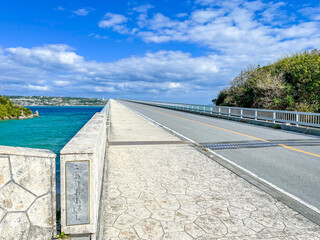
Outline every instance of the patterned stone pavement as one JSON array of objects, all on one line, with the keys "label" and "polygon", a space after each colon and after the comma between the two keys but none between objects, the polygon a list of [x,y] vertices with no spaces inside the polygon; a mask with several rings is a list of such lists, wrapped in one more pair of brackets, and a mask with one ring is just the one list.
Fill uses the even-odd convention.
[{"label": "patterned stone pavement", "polygon": [[[189,145],[172,145],[144,145],[110,146],[108,153],[108,176],[105,180],[103,220],[102,227],[103,239],[112,240],[132,240],[136,239],[155,240],[161,239],[184,240],[195,239],[236,240],[257,239],[307,240],[320,239],[320,227],[236,175],[215,162]],[[147,121],[137,116],[134,121]],[[112,107],[121,108],[117,105]]]}]

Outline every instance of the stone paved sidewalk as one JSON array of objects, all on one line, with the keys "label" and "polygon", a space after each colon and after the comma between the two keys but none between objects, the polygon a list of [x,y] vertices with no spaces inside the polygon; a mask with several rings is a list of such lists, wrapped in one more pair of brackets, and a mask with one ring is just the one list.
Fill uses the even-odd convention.
[{"label": "stone paved sidewalk", "polygon": [[[108,153],[108,177],[105,182],[104,199],[103,239],[111,240],[137,239],[154,240],[161,239],[184,240],[195,239],[202,240],[206,239],[227,240],[263,239],[303,240],[320,239],[320,227],[239,177],[188,145],[129,145],[125,146],[110,146]],[[118,103],[112,102],[111,107],[111,125],[113,132],[117,132],[117,127],[133,129],[138,122],[141,130],[144,123],[150,132],[150,123],[129,111]],[[154,138],[159,131],[163,131],[159,140],[166,140],[168,134],[154,125]],[[127,130],[127,136],[123,134],[123,141],[135,138]],[[127,123],[122,125],[112,124],[112,121],[117,121],[123,119]],[[122,138],[117,136],[117,142]],[[174,136],[169,136],[170,141]]]}]

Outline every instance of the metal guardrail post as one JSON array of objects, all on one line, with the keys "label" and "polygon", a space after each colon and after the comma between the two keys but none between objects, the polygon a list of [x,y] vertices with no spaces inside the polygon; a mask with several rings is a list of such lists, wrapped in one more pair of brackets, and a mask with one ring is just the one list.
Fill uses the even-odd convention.
[{"label": "metal guardrail post", "polygon": [[228,116],[231,116],[231,108],[229,108],[229,112]]},{"label": "metal guardrail post", "polygon": [[273,123],[277,122],[275,121],[276,119],[276,112],[273,112]]},{"label": "metal guardrail post", "polygon": [[217,111],[219,111],[219,115],[221,115],[221,108],[219,106],[219,110]]},{"label": "metal guardrail post", "polygon": [[241,109],[240,112],[240,117],[243,118],[243,109]]},{"label": "metal guardrail post", "polygon": [[255,112],[255,120],[257,120],[257,109]]},{"label": "metal guardrail post", "polygon": [[299,126],[299,123],[298,125],[299,121],[299,114],[296,114],[296,126]]}]

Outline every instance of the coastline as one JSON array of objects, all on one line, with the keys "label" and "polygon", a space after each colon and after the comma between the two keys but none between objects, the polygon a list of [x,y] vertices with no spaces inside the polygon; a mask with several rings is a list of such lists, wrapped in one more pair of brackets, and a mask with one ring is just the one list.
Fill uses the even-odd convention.
[{"label": "coastline", "polygon": [[0,121],[16,120],[21,120],[32,119],[36,117],[39,117],[37,116],[29,116],[25,117],[19,116],[21,117],[12,117],[4,118],[0,118]]},{"label": "coastline", "polygon": [[[62,106],[58,105],[27,105],[23,107],[27,107],[25,108],[34,107],[102,107],[105,105],[66,105]],[[0,118],[0,121],[15,120],[22,120],[31,119],[37,117],[39,117],[39,115],[38,111],[34,111],[36,112],[31,115],[27,116],[20,115],[22,116],[16,117],[8,117]]]},{"label": "coastline", "polygon": [[37,117],[39,117],[39,113],[40,112],[36,111],[31,115],[26,116],[23,114],[18,117],[10,117],[6,116],[2,118],[0,118],[0,122],[2,119],[3,121],[12,120],[22,120],[31,119]]},{"label": "coastline", "polygon": [[58,105],[25,105],[25,107],[102,107],[106,105],[62,105],[64,106]]}]

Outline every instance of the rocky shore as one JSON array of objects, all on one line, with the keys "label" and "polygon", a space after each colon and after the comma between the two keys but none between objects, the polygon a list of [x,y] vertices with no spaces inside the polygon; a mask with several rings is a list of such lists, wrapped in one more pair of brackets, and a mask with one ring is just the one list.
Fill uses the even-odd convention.
[{"label": "rocky shore", "polygon": [[10,117],[6,116],[2,118],[0,118],[0,120],[7,120],[16,119],[21,120],[34,118],[35,117],[39,117],[39,112],[37,111],[36,110],[33,114],[26,116],[22,110],[20,112],[20,116],[18,117]]}]

